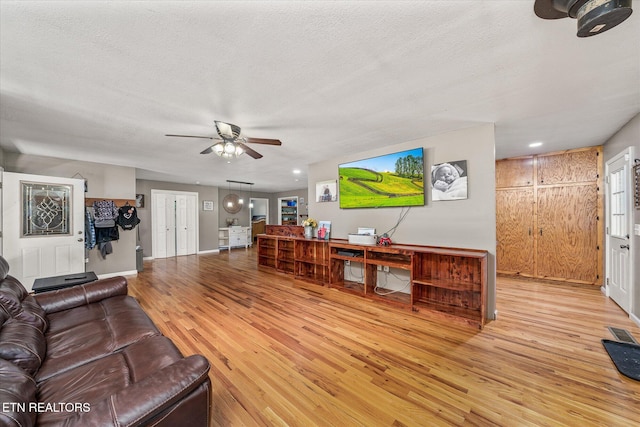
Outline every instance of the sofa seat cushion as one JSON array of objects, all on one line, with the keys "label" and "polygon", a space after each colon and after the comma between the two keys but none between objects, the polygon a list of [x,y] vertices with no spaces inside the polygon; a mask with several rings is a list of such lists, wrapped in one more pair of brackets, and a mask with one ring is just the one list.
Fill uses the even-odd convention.
[{"label": "sofa seat cushion", "polygon": [[130,311],[142,310],[136,300],[130,296],[120,295],[95,303],[79,306],[74,308],[48,314],[49,327],[48,331],[48,335],[75,327],[81,324],[104,319],[109,316],[113,316],[123,312]]},{"label": "sofa seat cushion", "polygon": [[105,356],[146,338],[160,334],[153,322],[140,308],[133,310],[126,310],[98,319],[86,322],[73,327],[56,332],[50,332],[46,333],[47,349],[45,360],[36,376],[38,382],[86,363]]},{"label": "sofa seat cushion", "polygon": [[55,425],[72,416],[71,409],[76,409],[74,412],[90,411],[91,406],[115,394],[129,386],[145,378],[183,358],[180,352],[170,340],[163,336],[154,336],[131,345],[115,353],[82,365],[39,382],[37,395],[38,401],[44,403],[71,402],[78,404],[75,408],[71,406],[60,412],[52,412],[40,413],[38,417],[38,426]]}]

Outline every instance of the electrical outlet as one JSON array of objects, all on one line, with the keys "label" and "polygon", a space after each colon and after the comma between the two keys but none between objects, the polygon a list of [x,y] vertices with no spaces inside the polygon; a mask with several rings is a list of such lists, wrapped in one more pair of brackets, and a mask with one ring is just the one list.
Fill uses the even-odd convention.
[{"label": "electrical outlet", "polygon": [[377,269],[378,271],[382,271],[382,266],[381,265],[377,265]]},{"label": "electrical outlet", "polygon": [[389,266],[385,266],[387,265],[383,266],[384,273],[385,272],[389,272]]},{"label": "electrical outlet", "polygon": [[345,264],[346,266],[350,266],[350,260],[345,260]]}]

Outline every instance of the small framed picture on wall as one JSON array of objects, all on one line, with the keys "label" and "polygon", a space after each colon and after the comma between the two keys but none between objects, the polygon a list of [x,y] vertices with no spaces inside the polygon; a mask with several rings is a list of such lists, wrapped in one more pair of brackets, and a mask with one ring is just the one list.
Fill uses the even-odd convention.
[{"label": "small framed picture on wall", "polygon": [[212,201],[203,200],[203,210],[206,211],[213,211],[214,209],[214,202]]},{"label": "small framed picture on wall", "polygon": [[316,182],[316,202],[320,203],[325,202],[337,202],[337,180],[329,180],[329,181]]}]

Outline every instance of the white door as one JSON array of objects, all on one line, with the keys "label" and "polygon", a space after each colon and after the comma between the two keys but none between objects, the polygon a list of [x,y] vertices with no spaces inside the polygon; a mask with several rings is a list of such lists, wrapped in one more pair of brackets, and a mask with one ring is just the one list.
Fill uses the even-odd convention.
[{"label": "white door", "polygon": [[176,194],[176,210],[175,214],[176,220],[176,255],[187,255],[196,253],[196,228],[197,223],[195,220],[197,214],[196,209],[197,203],[196,196],[185,194]]},{"label": "white door", "polygon": [[78,179],[3,172],[2,197],[3,209],[2,221],[3,239],[3,254],[10,266],[10,274],[15,277],[30,291],[35,279],[45,277],[85,272],[84,255],[84,180]]},{"label": "white door", "polygon": [[153,258],[165,258],[175,256],[176,251],[175,246],[175,196],[163,193],[154,193],[152,189],[152,217],[153,225]]},{"label": "white door", "polygon": [[632,201],[631,184],[631,176],[633,153],[633,146],[609,160],[606,164],[606,181],[607,237],[607,261],[606,265],[607,289],[608,294],[625,312],[629,313],[631,298],[632,274],[631,263],[633,250],[630,235],[632,227],[631,205]]},{"label": "white door", "polygon": [[198,243],[198,227],[197,208],[198,202],[197,193],[181,192],[172,192],[161,190],[152,190],[152,220],[153,224],[152,243],[154,258],[165,258],[180,255],[196,254]]}]

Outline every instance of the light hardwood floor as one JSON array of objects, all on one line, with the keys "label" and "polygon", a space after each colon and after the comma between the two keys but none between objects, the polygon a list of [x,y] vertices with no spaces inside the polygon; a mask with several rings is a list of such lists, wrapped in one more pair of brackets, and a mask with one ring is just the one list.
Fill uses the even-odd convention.
[{"label": "light hardwood floor", "polygon": [[212,418],[213,426],[429,426],[448,425],[535,426],[581,425],[622,426],[638,425],[640,418],[640,384],[619,374],[599,340],[611,337],[607,325],[627,329],[640,341],[640,331],[615,304],[594,287],[540,283],[498,278],[498,320],[489,322],[482,331],[423,316],[321,286],[310,284],[256,265],[255,249],[237,249],[230,252],[145,261],[143,273],[129,279],[130,293],[136,297],[164,334],[171,337],[184,354],[201,353],[210,360],[213,389]]}]

